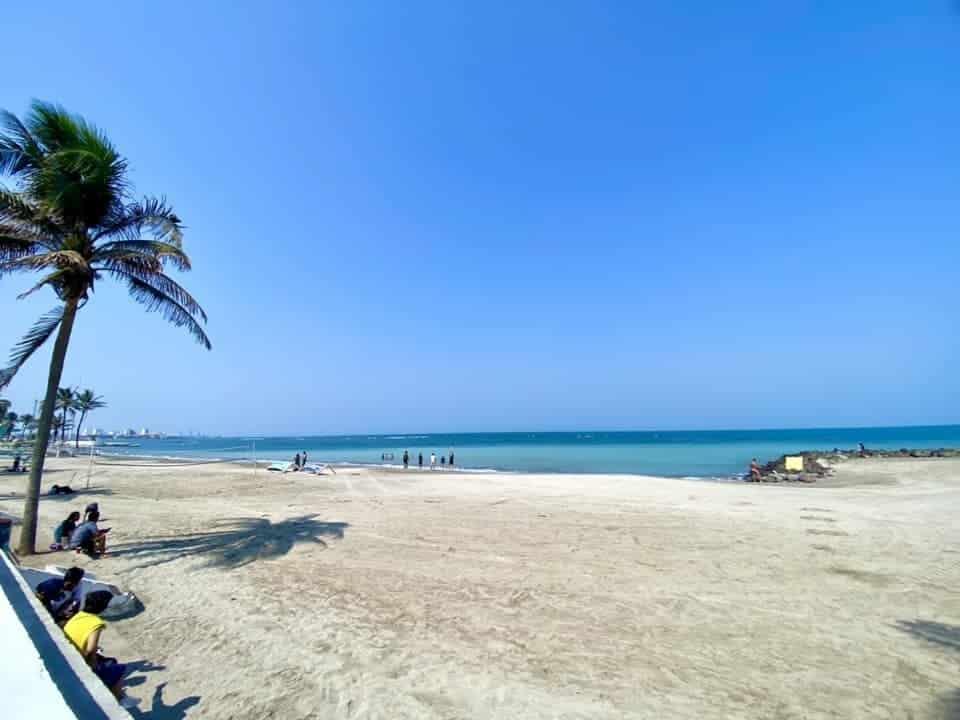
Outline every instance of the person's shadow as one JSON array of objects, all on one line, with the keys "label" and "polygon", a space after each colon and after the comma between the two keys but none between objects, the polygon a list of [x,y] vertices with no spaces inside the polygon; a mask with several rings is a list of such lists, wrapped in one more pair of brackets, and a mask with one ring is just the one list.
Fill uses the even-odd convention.
[{"label": "person's shadow", "polygon": [[182,720],[187,717],[188,710],[200,703],[200,697],[195,695],[186,697],[171,705],[164,704],[163,693],[167,683],[163,682],[155,687],[150,707],[144,708],[137,707],[129,709],[131,716],[136,720]]}]

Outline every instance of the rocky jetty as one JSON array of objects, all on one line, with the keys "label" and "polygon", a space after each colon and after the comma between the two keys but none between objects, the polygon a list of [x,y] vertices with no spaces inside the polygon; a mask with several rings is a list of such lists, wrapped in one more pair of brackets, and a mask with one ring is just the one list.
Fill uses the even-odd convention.
[{"label": "rocky jetty", "polygon": [[[866,458],[933,458],[960,457],[960,449],[954,448],[924,449],[914,449],[904,448],[897,450],[849,449],[834,448],[830,451],[803,451],[784,455],[761,466],[760,477],[762,482],[814,482],[833,473],[832,466],[838,463]],[[786,470],[786,457],[802,457],[803,470]],[[744,480],[751,480],[748,472]]]}]

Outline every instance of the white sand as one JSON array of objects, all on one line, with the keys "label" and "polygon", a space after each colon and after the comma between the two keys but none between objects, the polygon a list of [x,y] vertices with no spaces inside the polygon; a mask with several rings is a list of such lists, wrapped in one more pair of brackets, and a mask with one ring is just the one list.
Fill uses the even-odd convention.
[{"label": "white sand", "polygon": [[[129,694],[142,699],[140,718],[272,718],[915,718],[960,717],[960,683],[960,461],[870,460],[846,463],[831,487],[728,484],[622,476],[483,475],[354,471],[331,477],[281,475],[224,465],[144,469],[98,466],[93,482],[111,533],[113,555],[98,561],[78,560],[103,578],[136,592],[146,606],[141,615],[111,624],[104,647],[125,660],[151,660],[165,669],[135,673]],[[90,499],[80,495],[71,501],[43,499],[43,544],[55,522]],[[0,476],[0,510],[20,513],[24,479]],[[53,460],[45,484],[83,481],[72,476],[84,463]],[[30,559],[34,566],[73,557],[59,554]]]}]

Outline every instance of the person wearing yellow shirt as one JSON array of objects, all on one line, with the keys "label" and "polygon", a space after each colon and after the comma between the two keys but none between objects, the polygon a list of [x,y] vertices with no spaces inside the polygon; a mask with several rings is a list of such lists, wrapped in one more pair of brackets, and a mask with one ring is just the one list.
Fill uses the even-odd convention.
[{"label": "person wearing yellow shirt", "polygon": [[64,631],[68,639],[80,652],[88,664],[118,700],[122,699],[122,681],[127,669],[125,665],[120,663],[114,658],[103,657],[99,651],[101,635],[107,624],[99,616],[107,607],[113,596],[109,591],[102,590],[88,593],[84,599],[83,609],[75,614],[64,626]]}]

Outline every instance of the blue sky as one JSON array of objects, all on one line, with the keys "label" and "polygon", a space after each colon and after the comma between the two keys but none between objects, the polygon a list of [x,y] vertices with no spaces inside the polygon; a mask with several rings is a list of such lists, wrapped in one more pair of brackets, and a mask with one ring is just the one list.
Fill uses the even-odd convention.
[{"label": "blue sky", "polygon": [[[60,102],[104,128],[129,160],[138,192],[167,195],[189,227],[185,242],[196,269],[182,279],[209,311],[212,353],[127,299],[124,288],[103,283],[78,320],[62,383],[92,387],[111,404],[91,421],[104,427],[257,434],[422,431],[782,427],[960,422],[957,326],[960,170],[960,17],[948,2],[798,3],[663,2],[161,3],[71,3],[40,9],[21,4],[4,9],[6,66],[0,105],[21,115],[33,97]],[[30,277],[0,279],[0,346],[11,346],[39,314],[56,304],[52,294],[16,302]],[[6,392],[22,412],[43,394],[49,351],[33,359]]]}]

